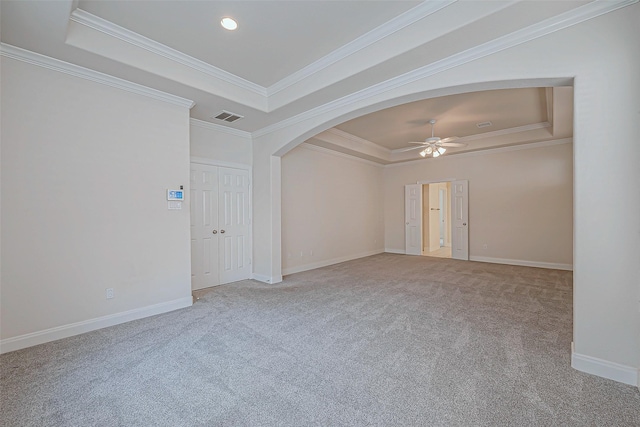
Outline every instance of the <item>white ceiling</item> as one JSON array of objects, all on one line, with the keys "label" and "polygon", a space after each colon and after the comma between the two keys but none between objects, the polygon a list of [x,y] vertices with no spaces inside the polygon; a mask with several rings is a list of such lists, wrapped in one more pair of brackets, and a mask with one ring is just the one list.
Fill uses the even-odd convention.
[{"label": "white ceiling", "polygon": [[[268,87],[355,39],[383,24],[389,19],[417,5],[419,1],[210,1],[189,2],[186,6],[184,1],[107,1],[83,0],[78,3],[79,8],[219,68],[262,86]],[[223,29],[218,23],[223,16],[232,16],[239,24],[239,28],[232,32]]]},{"label": "white ceiling", "polygon": [[[442,65],[462,56],[497,48],[506,41],[554,30],[571,18],[602,7],[591,0],[549,1],[323,1],[97,1],[93,0],[15,1],[1,0],[0,5],[0,30],[3,49],[21,48],[195,101],[190,117],[246,132],[262,132],[297,114],[307,114],[371,86],[383,84],[400,75],[427,67],[446,72]],[[358,151],[343,141],[369,144],[374,160],[383,163],[412,159],[415,155],[393,157],[392,151],[429,136],[428,118],[437,119],[436,134],[443,137],[454,135],[465,138],[469,146],[459,151],[477,150],[499,145],[520,144],[571,136],[572,100],[570,89],[527,88],[473,93],[419,101],[376,112],[338,125],[329,137],[320,135],[309,142],[357,155]],[[230,125],[210,118],[224,109],[246,117]],[[230,33],[218,26],[222,16],[232,16],[239,21],[239,30]],[[492,128],[477,129],[476,122],[492,121]]]}]

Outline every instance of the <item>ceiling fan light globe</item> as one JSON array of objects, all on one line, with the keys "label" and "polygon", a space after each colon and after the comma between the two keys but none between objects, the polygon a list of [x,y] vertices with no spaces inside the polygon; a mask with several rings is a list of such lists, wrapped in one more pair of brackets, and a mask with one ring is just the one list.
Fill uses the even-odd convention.
[{"label": "ceiling fan light globe", "polygon": [[446,152],[446,148],[442,147],[440,147],[436,150],[440,153],[438,154],[444,154]]},{"label": "ceiling fan light globe", "polygon": [[431,154],[433,151],[432,147],[428,147],[423,151],[427,154]]},{"label": "ceiling fan light globe", "polygon": [[433,153],[433,157],[435,158],[440,156],[440,153],[436,150],[434,150]]},{"label": "ceiling fan light globe", "polygon": [[427,153],[426,154],[426,150],[422,150],[419,154],[423,157],[425,157]]}]

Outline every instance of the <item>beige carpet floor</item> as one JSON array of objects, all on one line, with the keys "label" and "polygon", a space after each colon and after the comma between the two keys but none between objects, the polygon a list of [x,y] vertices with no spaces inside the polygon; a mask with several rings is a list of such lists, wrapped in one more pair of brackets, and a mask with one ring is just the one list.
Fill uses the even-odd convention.
[{"label": "beige carpet floor", "polygon": [[575,371],[569,366],[572,334],[572,276],[570,272],[422,257],[382,254],[286,277],[282,284],[270,285],[248,280],[203,291],[193,307],[2,355],[1,358],[1,426],[640,426],[640,394],[636,388]]}]

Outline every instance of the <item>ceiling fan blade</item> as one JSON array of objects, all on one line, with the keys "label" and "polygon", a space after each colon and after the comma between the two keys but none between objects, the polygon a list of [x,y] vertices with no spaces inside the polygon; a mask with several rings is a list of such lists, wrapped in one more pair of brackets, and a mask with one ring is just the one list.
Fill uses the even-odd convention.
[{"label": "ceiling fan blade", "polygon": [[458,139],[458,137],[456,136],[451,136],[453,137],[449,137],[441,139],[440,140],[439,142],[441,143],[445,143],[453,141]]},{"label": "ceiling fan blade", "polygon": [[421,144],[425,145],[427,144],[423,141],[419,142],[418,141],[414,141],[412,142],[407,142],[410,144]]},{"label": "ceiling fan blade", "polygon": [[469,144],[463,143],[458,143],[444,142],[446,143],[437,144],[444,147],[465,147]]},{"label": "ceiling fan blade", "polygon": [[403,149],[400,149],[395,152],[404,152],[413,150],[420,149],[428,147],[428,145],[423,145],[425,146],[419,146],[411,147]]}]

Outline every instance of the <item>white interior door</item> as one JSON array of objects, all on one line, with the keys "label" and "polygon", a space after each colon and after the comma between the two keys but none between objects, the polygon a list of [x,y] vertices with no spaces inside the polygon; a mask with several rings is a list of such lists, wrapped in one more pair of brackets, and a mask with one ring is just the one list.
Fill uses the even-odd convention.
[{"label": "white interior door", "polygon": [[439,190],[439,184],[430,184],[429,186],[429,251],[437,251],[440,247],[440,221]]},{"label": "white interior door", "polygon": [[190,204],[191,226],[191,257],[192,289],[195,290],[213,286],[220,284],[219,277],[219,236],[217,228],[218,220],[218,168],[214,166],[195,164],[191,163],[190,176]]},{"label": "white interior door", "polygon": [[468,180],[459,180],[451,182],[451,189],[452,193],[451,198],[452,226],[452,258],[456,259],[465,260],[469,260],[469,243],[468,198]]},{"label": "white interior door", "polygon": [[405,254],[412,255],[421,255],[422,239],[422,184],[405,185]]},{"label": "white interior door", "polygon": [[440,185],[439,192],[439,207],[440,209],[439,214],[440,228],[439,232],[440,236],[440,246],[445,246],[446,238],[446,211],[447,213],[446,204],[446,183]]},{"label": "white interior door", "polygon": [[226,168],[220,167],[219,172],[219,195],[220,215],[219,219],[220,237],[220,283],[227,283],[249,278],[251,273],[250,258],[250,243],[249,239],[250,223],[250,194],[249,173],[245,170]]}]

